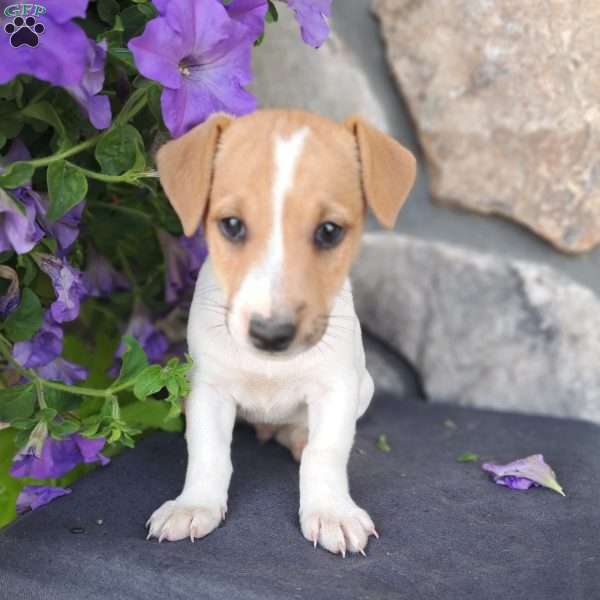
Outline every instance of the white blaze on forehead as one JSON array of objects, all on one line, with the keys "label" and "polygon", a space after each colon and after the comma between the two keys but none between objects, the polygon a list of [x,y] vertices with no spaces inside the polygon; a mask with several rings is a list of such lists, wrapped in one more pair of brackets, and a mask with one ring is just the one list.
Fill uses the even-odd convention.
[{"label": "white blaze on forehead", "polygon": [[[284,261],[283,219],[285,203],[288,193],[292,187],[299,160],[309,130],[305,126],[287,137],[276,136],[274,142],[274,172],[271,203],[271,229],[265,254],[262,258],[262,262],[254,266],[242,282],[234,302],[233,313],[242,308],[249,313],[257,313],[265,317],[272,316],[273,310],[272,302],[281,278]],[[236,321],[241,315],[232,315]]]}]

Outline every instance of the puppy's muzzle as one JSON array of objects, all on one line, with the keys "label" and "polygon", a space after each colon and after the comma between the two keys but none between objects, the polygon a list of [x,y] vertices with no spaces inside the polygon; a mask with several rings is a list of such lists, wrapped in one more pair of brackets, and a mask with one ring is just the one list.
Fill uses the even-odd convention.
[{"label": "puppy's muzzle", "polygon": [[297,328],[295,323],[286,318],[276,317],[265,318],[256,314],[251,317],[249,328],[249,337],[252,343],[257,349],[269,352],[282,352],[288,349],[296,334]]}]

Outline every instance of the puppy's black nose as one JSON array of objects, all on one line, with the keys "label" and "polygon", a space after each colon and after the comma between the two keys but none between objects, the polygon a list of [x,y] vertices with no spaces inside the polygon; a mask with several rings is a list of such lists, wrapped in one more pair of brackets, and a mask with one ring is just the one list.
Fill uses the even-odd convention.
[{"label": "puppy's black nose", "polygon": [[275,317],[265,319],[261,316],[255,315],[250,319],[249,336],[253,344],[257,349],[273,352],[280,352],[286,350],[290,345],[296,333],[296,325],[290,321]]}]

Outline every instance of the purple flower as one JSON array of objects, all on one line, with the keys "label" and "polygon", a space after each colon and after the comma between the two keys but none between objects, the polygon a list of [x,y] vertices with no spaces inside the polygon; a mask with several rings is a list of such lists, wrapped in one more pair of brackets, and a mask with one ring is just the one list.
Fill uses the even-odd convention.
[{"label": "purple flower", "polygon": [[14,197],[4,190],[0,188],[0,252],[13,250],[20,254],[28,253],[43,236],[43,232],[36,222],[36,212],[34,207],[18,203]]},{"label": "purple flower", "polygon": [[325,17],[330,17],[332,0],[287,0],[287,3],[294,12],[296,20],[300,26],[302,39],[307,44],[315,48],[320,47],[329,35],[330,29]]},{"label": "purple flower", "polygon": [[252,39],[255,40],[263,33],[265,16],[268,9],[268,5],[266,0],[232,0],[226,7],[227,12],[232,19],[246,26],[251,33]]},{"label": "purple flower", "polygon": [[204,121],[210,114],[219,111],[240,115],[253,111],[256,105],[255,98],[242,87],[251,81],[251,50],[254,40],[252,31],[229,16],[219,0],[160,0],[155,3],[161,15],[148,22],[142,35],[131,40],[128,45],[133,54],[138,70],[147,78],[159,81],[164,87],[161,97],[161,107],[164,120],[173,136],[180,136],[194,126]]},{"label": "purple flower", "polygon": [[[132,316],[124,334],[134,337],[140,344],[146,353],[151,363],[161,363],[169,345],[167,338],[151,321],[148,313],[144,306],[138,303],[134,308]],[[125,346],[122,342],[117,350],[116,357],[119,358],[125,351]]]},{"label": "purple flower", "polygon": [[5,318],[18,306],[20,299],[18,274],[15,270],[8,266],[4,265],[0,265],[0,278],[9,280],[9,284],[5,293],[0,298],[0,317]]},{"label": "purple flower", "polygon": [[[84,74],[88,44],[88,38],[82,29],[71,21],[74,17],[84,17],[89,0],[44,0],[43,5],[47,10],[43,15],[36,15],[37,26],[43,26],[43,31],[37,35],[38,43],[33,47],[24,43],[14,47],[11,42],[10,28],[14,28],[13,19],[26,19],[35,4],[16,4],[11,0],[0,0],[0,54],[3,58],[0,62],[0,85],[8,82],[20,74],[27,74],[59,86],[78,84]],[[21,7],[22,14],[11,12],[13,7]],[[9,10],[9,15],[5,15],[5,9]],[[9,32],[4,28],[9,25]]]},{"label": "purple flower", "polygon": [[93,126],[97,129],[104,129],[110,126],[112,118],[110,103],[107,96],[96,95],[102,90],[104,82],[104,68],[107,51],[107,44],[106,39],[99,43],[89,40],[87,54],[86,69],[80,82],[76,85],[65,86],[68,92],[73,96],[86,112]]},{"label": "purple flower", "polygon": [[523,459],[519,459],[505,465],[500,465],[485,463],[481,467],[486,471],[492,473],[495,483],[506,486],[512,489],[523,490],[528,489],[533,486],[543,486],[553,490],[562,495],[565,495],[562,488],[556,479],[556,475],[549,465],[546,464],[542,454],[536,454]]},{"label": "purple flower", "polygon": [[17,498],[16,507],[17,512],[23,513],[29,510],[34,510],[48,503],[57,498],[71,493],[71,489],[67,488],[39,485],[40,486],[31,485],[23,487]]},{"label": "purple flower", "polygon": [[196,235],[191,238],[184,236],[176,238],[161,229],[158,234],[165,259],[166,268],[165,273],[165,298],[168,303],[172,303],[178,300],[184,291],[188,290],[194,286],[199,271],[207,255],[207,248],[202,236]]},{"label": "purple flower", "polygon": [[52,318],[49,311],[44,316],[44,320],[42,326],[30,340],[15,343],[13,349],[13,358],[25,368],[36,368],[45,366],[61,354],[63,347],[63,332],[61,328]]},{"label": "purple flower", "polygon": [[[56,239],[58,247],[57,255],[62,256],[67,254],[79,234],[79,226],[84,207],[84,201],[72,208],[59,219],[51,223],[47,221],[46,216],[49,201],[43,196],[34,191],[29,183],[14,189],[10,192],[31,212],[32,207],[35,211],[33,218],[37,217],[41,229],[35,224],[41,236],[45,233]],[[29,151],[19,138],[15,138],[11,144],[9,150],[0,162],[0,173],[4,170],[5,166],[17,161],[25,161],[31,158]]]},{"label": "purple flower", "polygon": [[111,461],[100,453],[106,441],[103,437],[93,438],[83,438],[78,432],[59,440],[47,437],[39,453],[27,448],[16,456],[10,469],[10,474],[15,477],[29,477],[39,480],[60,477],[81,463],[99,463],[103,466]]},{"label": "purple flower", "polygon": [[36,372],[44,379],[56,381],[60,381],[68,385],[73,385],[86,379],[88,375],[88,370],[84,367],[60,357],[58,357],[47,364],[36,369]]},{"label": "purple flower", "polygon": [[81,302],[86,293],[86,289],[82,279],[82,273],[78,270],[72,267],[65,259],[61,259],[47,254],[38,254],[34,258],[41,270],[45,272],[51,279],[57,297],[56,301],[52,303],[50,310],[53,318],[56,322],[61,323],[73,320],[78,316]]},{"label": "purple flower", "polygon": [[124,275],[115,270],[109,261],[104,257],[100,255],[92,249],[90,249],[87,265],[83,275],[83,281],[89,295],[93,297],[100,297],[107,296],[118,290],[126,290],[130,288],[130,284]]},{"label": "purple flower", "polygon": [[33,206],[36,209],[37,219],[40,224],[43,231],[52,237],[57,241],[57,255],[61,257],[66,256],[77,238],[79,234],[79,227],[85,203],[81,202],[72,208],[59,219],[53,222],[48,222],[46,216],[48,205],[48,200],[43,196],[32,190],[31,186],[27,185],[16,189],[12,191],[18,199],[27,207]]}]

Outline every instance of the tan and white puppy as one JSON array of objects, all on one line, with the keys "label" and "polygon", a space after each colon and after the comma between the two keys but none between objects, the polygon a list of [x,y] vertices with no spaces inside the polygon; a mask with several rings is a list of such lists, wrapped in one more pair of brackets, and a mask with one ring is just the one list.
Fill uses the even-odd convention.
[{"label": "tan and white puppy", "polygon": [[366,369],[360,326],[354,311],[348,272],[359,246],[367,205],[383,226],[391,228],[415,178],[415,159],[404,147],[357,117],[341,125],[302,111],[268,110],[235,119],[219,114],[161,149],[156,157],[164,190],[190,236],[202,222],[210,254],[199,276],[189,318],[188,345],[194,363],[191,394],[186,402],[188,468],[182,493],[156,510],[148,520],[149,536],[161,540],[198,539],[212,532],[225,516],[232,468],[230,447],[236,415],[255,425],[260,439],[272,436],[289,448],[300,463],[300,525],[304,537],[334,553],[363,552],[370,535],[378,535],[367,512],[355,504],[349,492],[347,464],[355,432],[355,424],[372,400],[373,382]]}]

